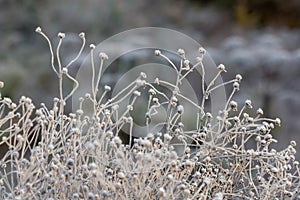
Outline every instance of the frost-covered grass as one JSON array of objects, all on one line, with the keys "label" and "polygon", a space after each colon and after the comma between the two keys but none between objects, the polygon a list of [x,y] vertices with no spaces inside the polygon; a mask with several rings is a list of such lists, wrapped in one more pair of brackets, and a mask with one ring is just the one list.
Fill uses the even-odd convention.
[{"label": "frost-covered grass", "polygon": [[[57,75],[59,83],[59,97],[55,97],[51,108],[43,104],[37,108],[29,97],[22,96],[18,102],[13,102],[10,98],[0,97],[0,145],[6,145],[8,150],[0,161],[0,199],[217,199],[295,199],[299,190],[299,162],[295,160],[295,141],[291,141],[289,146],[280,151],[270,148],[270,144],[278,142],[272,137],[271,130],[281,123],[279,118],[273,119],[264,117],[263,110],[259,108],[252,117],[253,109],[250,99],[240,106],[233,100],[234,94],[238,91],[242,76],[238,74],[235,78],[219,85],[215,85],[215,80],[226,71],[224,64],[218,66],[219,71],[208,85],[204,83],[204,72],[203,60],[206,51],[201,47],[195,65],[188,60],[183,49],[178,49],[178,56],[181,60],[178,66],[158,49],[153,53],[167,62],[177,73],[176,83],[157,79],[152,84],[143,72],[130,84],[113,97],[110,95],[112,88],[107,85],[101,85],[103,92],[99,93],[99,86],[102,68],[108,58],[105,53],[99,53],[100,65],[98,70],[94,64],[95,45],[90,45],[92,78],[91,92],[87,91],[84,97],[79,98],[78,108],[73,108],[74,112],[67,112],[66,107],[80,83],[67,70],[78,58],[84,49],[86,41],[84,32],[79,34],[83,44],[77,56],[63,67],[60,60],[60,48],[66,34],[58,33],[59,41],[57,48],[53,50],[52,43],[39,27],[35,31],[42,35],[49,44],[51,56],[51,67]],[[191,74],[196,67],[200,67],[203,77],[199,82],[202,93],[202,99],[199,104],[182,95],[181,90],[182,79]],[[144,119],[148,131],[146,137],[133,137],[134,121],[130,113],[145,89],[147,96],[144,103],[148,106]],[[214,117],[205,106],[213,91],[228,84],[232,86],[232,91],[223,109]],[[182,100],[189,102],[197,112],[195,128],[190,129],[180,120],[186,108],[181,104]],[[150,125],[151,120],[164,105],[167,111],[166,119],[155,124],[161,127],[161,131],[154,131]],[[66,78],[74,83],[74,87],[69,93],[64,94],[63,85]],[[124,143],[121,138],[121,128],[128,127],[129,142]],[[119,104],[128,96],[132,97],[125,110],[120,110]],[[171,86],[173,90],[169,95],[159,88],[163,85]],[[90,107],[92,114],[84,112],[86,107]],[[255,147],[248,143],[255,142]],[[5,84],[0,82],[1,89]]]}]

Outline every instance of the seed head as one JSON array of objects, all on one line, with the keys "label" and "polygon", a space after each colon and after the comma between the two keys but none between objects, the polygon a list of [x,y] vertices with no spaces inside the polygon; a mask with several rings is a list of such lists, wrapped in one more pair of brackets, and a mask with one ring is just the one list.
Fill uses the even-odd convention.
[{"label": "seed head", "polygon": [[166,192],[164,188],[162,186],[160,189],[159,187],[158,194],[159,198],[164,198],[166,196]]},{"label": "seed head", "polygon": [[154,95],[156,94],[155,90],[151,88],[148,90],[148,92],[149,94]]},{"label": "seed head", "polygon": [[236,111],[238,106],[237,102],[232,100],[230,103],[230,108],[234,111]]},{"label": "seed head", "polygon": [[188,60],[184,60],[184,65],[188,71],[190,68],[190,61]]},{"label": "seed head", "polygon": [[182,57],[186,56],[185,55],[185,51],[182,49],[178,49],[177,53]]},{"label": "seed head", "polygon": [[178,105],[177,107],[177,111],[180,115],[181,114],[184,112],[184,107],[182,105]]},{"label": "seed head", "polygon": [[38,33],[41,33],[42,31],[41,27],[38,27],[34,30]]},{"label": "seed head", "polygon": [[123,172],[119,172],[117,176],[118,176],[119,180],[123,181],[125,178],[125,174]]},{"label": "seed head", "polygon": [[65,33],[59,32],[58,35],[59,38],[61,39],[65,38]]},{"label": "seed head", "polygon": [[68,70],[65,66],[62,70],[63,75],[64,74],[67,74],[68,72]]},{"label": "seed head", "polygon": [[111,87],[107,85],[105,85],[104,88],[105,91],[107,92],[111,91]]},{"label": "seed head", "polygon": [[292,140],[291,142],[290,140],[290,144],[292,147],[296,147],[296,141]]},{"label": "seed head", "polygon": [[141,96],[141,92],[140,92],[137,90],[136,89],[133,93],[133,95],[137,97]]},{"label": "seed head", "polygon": [[93,44],[90,44],[89,46],[91,50],[95,49],[97,47]]},{"label": "seed head", "polygon": [[206,115],[208,119],[211,119],[213,117],[211,113],[209,112],[207,112]]},{"label": "seed head", "polygon": [[241,82],[242,78],[243,77],[239,74],[236,75],[236,80],[239,82]]},{"label": "seed head", "polygon": [[258,116],[259,115],[263,115],[264,113],[262,109],[260,107],[257,111]]},{"label": "seed head", "polygon": [[166,142],[170,142],[172,138],[172,136],[170,136],[167,132],[165,135],[164,133],[164,138]]},{"label": "seed head", "polygon": [[161,55],[161,51],[159,50],[155,50],[155,54],[156,56],[160,56]]},{"label": "seed head", "polygon": [[122,140],[117,136],[113,138],[113,140],[117,146],[121,145],[122,144]]},{"label": "seed head", "polygon": [[79,35],[80,38],[85,38],[85,33],[83,32],[82,31]]},{"label": "seed head", "polygon": [[227,72],[225,66],[222,64],[221,63],[218,67],[219,70],[223,72]]},{"label": "seed head", "polygon": [[206,54],[206,50],[202,47],[200,47],[199,50],[198,50],[201,55],[205,55]]},{"label": "seed head", "polygon": [[233,88],[236,90],[239,90],[239,83],[238,82],[234,82],[233,84]]},{"label": "seed head", "polygon": [[219,192],[217,193],[216,194],[214,200],[223,200],[224,196],[223,193]]},{"label": "seed head", "polygon": [[252,109],[253,107],[252,108],[252,104],[251,100],[246,100],[245,102],[245,106],[248,108]]},{"label": "seed head", "polygon": [[153,100],[152,100],[155,105],[158,105],[159,103],[159,102],[158,98],[153,98]]},{"label": "seed head", "polygon": [[12,100],[10,98],[6,97],[4,98],[4,102],[6,105],[10,105],[12,102]]},{"label": "seed head", "polygon": [[281,122],[280,118],[276,118],[275,121],[275,125],[281,126]]},{"label": "seed head", "polygon": [[109,58],[107,54],[103,52],[100,52],[99,55],[100,59],[104,60],[108,60],[108,58]]}]

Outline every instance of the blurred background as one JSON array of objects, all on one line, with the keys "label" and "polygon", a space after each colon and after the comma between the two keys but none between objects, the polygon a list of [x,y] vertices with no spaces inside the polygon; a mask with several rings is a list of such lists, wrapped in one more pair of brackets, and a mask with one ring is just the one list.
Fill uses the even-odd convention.
[{"label": "blurred background", "polygon": [[52,97],[57,94],[57,83],[55,75],[51,70],[49,53],[46,42],[34,30],[39,25],[57,45],[57,33],[61,31],[68,34],[62,52],[67,58],[73,58],[80,46],[80,41],[77,35],[83,30],[87,36],[87,42],[96,44],[113,35],[132,28],[153,26],[173,29],[186,34],[200,43],[217,64],[224,63],[228,70],[223,79],[232,79],[237,72],[243,75],[243,80],[237,100],[242,103],[247,99],[251,99],[255,108],[262,107],[268,117],[282,117],[282,126],[273,133],[279,142],[277,148],[282,148],[288,145],[290,140],[294,139],[300,142],[300,16],[300,0],[294,0],[195,0],[153,0],[149,1],[133,0],[126,1],[116,0],[0,0],[0,80],[5,82],[5,87],[2,91],[2,96],[8,96],[17,101],[21,95],[31,96],[36,103],[44,102],[48,103],[52,101]]}]

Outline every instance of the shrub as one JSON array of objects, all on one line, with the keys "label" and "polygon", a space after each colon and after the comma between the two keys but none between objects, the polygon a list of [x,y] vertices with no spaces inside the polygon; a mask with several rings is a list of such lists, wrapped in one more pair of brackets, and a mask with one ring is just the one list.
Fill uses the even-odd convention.
[{"label": "shrub", "polygon": [[[98,86],[100,82],[103,64],[109,57],[104,53],[100,53],[100,69],[95,70],[94,59],[95,45],[90,45],[92,74],[91,94],[87,94],[79,99],[79,107],[69,114],[66,110],[67,103],[76,90],[79,84],[77,80],[69,74],[68,69],[79,57],[85,46],[85,33],[78,34],[83,43],[77,56],[63,68],[60,59],[60,47],[65,36],[64,32],[58,34],[59,40],[55,55],[50,41],[39,27],[35,31],[42,35],[48,42],[51,54],[51,65],[59,80],[59,97],[55,97],[51,109],[43,104],[37,109],[30,98],[22,96],[16,104],[6,97],[0,99],[0,145],[7,145],[8,150],[0,160],[0,193],[1,199],[217,199],[278,199],[295,198],[299,189],[299,162],[295,160],[295,141],[291,141],[288,147],[280,151],[270,148],[270,144],[278,142],[271,136],[271,130],[280,124],[280,118],[272,119],[263,117],[263,110],[259,108],[253,117],[249,114],[253,108],[250,100],[246,100],[239,110],[238,102],[232,100],[234,94],[238,91],[242,76],[238,75],[232,80],[217,85],[214,81],[226,71],[224,64],[218,66],[219,71],[209,84],[204,83],[205,70],[203,65],[204,49],[200,48],[196,64],[192,65],[186,58],[184,50],[177,50],[180,61],[179,67],[159,50],[154,51],[155,55],[165,59],[177,73],[176,83],[166,82],[156,79],[155,83],[148,82],[146,74],[142,72],[138,78],[113,97],[109,98],[111,88],[105,84],[103,94],[98,94]],[[202,70],[201,89],[203,97],[201,103],[197,104],[181,93],[181,80],[193,71],[197,66]],[[143,90],[147,90],[145,122],[149,129],[145,137],[133,137],[133,120],[130,113]],[[232,83],[232,91],[223,109],[215,116],[208,112],[205,105],[213,91]],[[188,129],[180,119],[186,108],[181,104],[182,99],[190,103],[198,113],[194,129]],[[157,115],[161,106],[167,106],[167,118],[155,125],[161,127],[161,131],[153,132],[149,124],[153,116]],[[68,95],[63,93],[63,81],[67,78],[74,82],[74,87]],[[133,97],[126,110],[120,112],[119,105],[124,98],[129,96]],[[129,143],[122,142],[120,131],[124,126],[128,126]],[[159,86],[166,84],[174,88],[171,94],[164,93]],[[92,115],[87,114],[83,108],[91,105]],[[251,147],[250,142],[255,142],[255,147]],[[4,85],[1,81],[0,86]]]}]

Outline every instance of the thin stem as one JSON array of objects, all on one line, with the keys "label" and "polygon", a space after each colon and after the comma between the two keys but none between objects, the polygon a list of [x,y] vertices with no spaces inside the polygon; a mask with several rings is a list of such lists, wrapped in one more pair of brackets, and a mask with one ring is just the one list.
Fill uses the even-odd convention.
[{"label": "thin stem", "polygon": [[214,85],[214,84],[216,80],[220,75],[222,71],[219,71],[217,74],[209,84],[207,87],[206,91],[209,91],[209,88]]},{"label": "thin stem", "polygon": [[178,70],[174,63],[166,56],[162,54],[159,56],[161,56],[168,61],[170,65],[174,68],[177,74],[179,74]]},{"label": "thin stem", "polygon": [[63,76],[62,70],[62,66],[60,58],[60,49],[62,42],[63,38],[60,38],[59,41],[56,51],[56,55],[59,69],[59,87],[60,99],[63,100],[63,79],[62,74]]},{"label": "thin stem", "polygon": [[66,72],[66,76],[70,79],[75,83],[75,86],[71,92],[65,97],[64,101],[68,101],[66,100],[69,99],[74,93],[77,89],[79,85],[79,82],[74,78],[67,73]]},{"label": "thin stem", "polygon": [[101,59],[98,73],[95,89],[95,96],[97,96],[97,95],[99,84],[101,77],[102,71],[104,60],[105,59]]},{"label": "thin stem", "polygon": [[94,102],[94,104],[96,99],[95,92],[95,71],[94,56],[94,48],[91,48],[90,55],[91,53],[91,59],[92,75],[92,94]]},{"label": "thin stem", "polygon": [[59,75],[59,74],[56,69],[54,65],[54,55],[53,48],[51,42],[47,36],[42,32],[37,32],[44,37],[48,43],[49,48],[51,56],[51,66],[53,70],[56,74],[58,77]]},{"label": "thin stem", "polygon": [[236,79],[234,79],[229,81],[228,81],[224,83],[222,83],[218,85],[217,85],[209,90],[208,89],[208,93],[210,93],[220,87],[222,87],[231,83],[236,82]]},{"label": "thin stem", "polygon": [[78,61],[78,59],[82,53],[86,43],[86,41],[85,37],[82,37],[82,45],[76,57],[69,62],[65,67],[67,68],[73,64],[77,59]]},{"label": "thin stem", "polygon": [[201,63],[199,62],[197,63],[189,70],[178,80],[181,81],[189,74],[191,73],[189,72],[193,72],[193,70]]}]

